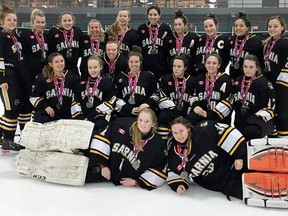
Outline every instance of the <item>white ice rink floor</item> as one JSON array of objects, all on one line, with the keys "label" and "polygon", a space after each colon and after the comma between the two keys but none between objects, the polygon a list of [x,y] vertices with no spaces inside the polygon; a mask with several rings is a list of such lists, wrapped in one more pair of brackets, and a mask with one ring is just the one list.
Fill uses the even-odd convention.
[{"label": "white ice rink floor", "polygon": [[[181,216],[179,215],[201,216],[288,216],[288,209],[271,209],[245,206],[240,199],[232,198],[232,201],[228,201],[224,195],[201,188],[198,185],[192,184],[187,192],[183,196],[179,196],[166,185],[150,192],[140,188],[127,188],[123,186],[119,186],[115,187],[112,183],[99,183],[87,184],[83,187],[66,186],[43,182],[22,177],[17,174],[13,167],[14,156],[0,156],[0,216],[85,216],[166,216]],[[4,112],[0,103],[0,116]]]}]

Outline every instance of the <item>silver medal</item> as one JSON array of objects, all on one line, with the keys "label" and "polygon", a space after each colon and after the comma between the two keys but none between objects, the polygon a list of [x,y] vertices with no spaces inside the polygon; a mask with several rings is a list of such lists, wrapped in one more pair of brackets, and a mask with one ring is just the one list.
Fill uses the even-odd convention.
[{"label": "silver medal", "polygon": [[88,101],[86,104],[87,109],[88,108],[92,108],[93,107],[93,103]]},{"label": "silver medal", "polygon": [[62,106],[59,102],[58,102],[56,106],[57,109],[60,110]]},{"label": "silver medal", "polygon": [[150,53],[152,54],[150,55],[154,55],[158,54],[158,50],[154,47],[152,48]]},{"label": "silver medal", "polygon": [[187,179],[188,177],[188,172],[184,171],[183,170],[180,174],[180,177],[183,179]]},{"label": "silver medal", "polygon": [[238,61],[236,61],[233,66],[234,66],[235,69],[239,69],[240,65]]},{"label": "silver medal", "polygon": [[130,103],[128,104],[134,105],[135,103],[135,97],[131,95],[128,101]]},{"label": "silver medal", "polygon": [[72,58],[72,52],[69,50],[67,50],[66,55],[67,60],[68,59]]},{"label": "silver medal", "polygon": [[136,160],[135,159],[132,163],[132,167],[136,170],[138,170],[140,166],[140,161]]}]

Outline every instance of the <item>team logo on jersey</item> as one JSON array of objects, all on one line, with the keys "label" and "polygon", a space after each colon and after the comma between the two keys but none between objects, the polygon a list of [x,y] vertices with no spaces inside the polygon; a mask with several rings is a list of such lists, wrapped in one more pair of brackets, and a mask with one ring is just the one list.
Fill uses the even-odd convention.
[{"label": "team logo on jersey", "polygon": [[199,38],[199,41],[202,41],[202,38]]},{"label": "team logo on jersey", "polygon": [[172,82],[169,81],[168,84],[170,87],[172,84]]},{"label": "team logo on jersey", "polygon": [[11,38],[11,36],[9,35],[7,35],[7,38]]},{"label": "team logo on jersey", "polygon": [[89,43],[89,41],[88,40],[84,40],[84,43]]},{"label": "team logo on jersey", "polygon": [[145,32],[145,30],[140,30],[142,31],[140,32],[144,34]]},{"label": "team logo on jersey", "polygon": [[14,101],[14,105],[17,106],[20,104],[20,100],[19,99],[15,99]]},{"label": "team logo on jersey", "polygon": [[239,81],[235,81],[234,84],[234,85],[238,85],[239,83]]},{"label": "team logo on jersey", "polygon": [[59,36],[59,34],[55,34],[54,38],[58,38]]},{"label": "team logo on jersey", "polygon": [[230,41],[231,46],[234,42],[235,41]]},{"label": "team logo on jersey", "polygon": [[199,83],[198,81],[199,85],[203,85],[204,83],[204,81],[199,81]]},{"label": "team logo on jersey", "polygon": [[168,42],[168,43],[172,43],[173,42],[171,38]]},{"label": "team logo on jersey", "polygon": [[33,39],[35,38],[34,35],[31,35],[30,38]]},{"label": "team logo on jersey", "polygon": [[86,83],[86,81],[81,81],[80,83],[81,85]]},{"label": "team logo on jersey", "polygon": [[50,79],[46,79],[46,83],[50,83],[52,81]]},{"label": "team logo on jersey", "polygon": [[119,127],[118,132],[121,133],[123,136],[126,132],[124,129],[120,128]]},{"label": "team logo on jersey", "polygon": [[122,83],[123,79],[121,78],[117,81],[120,83]]}]

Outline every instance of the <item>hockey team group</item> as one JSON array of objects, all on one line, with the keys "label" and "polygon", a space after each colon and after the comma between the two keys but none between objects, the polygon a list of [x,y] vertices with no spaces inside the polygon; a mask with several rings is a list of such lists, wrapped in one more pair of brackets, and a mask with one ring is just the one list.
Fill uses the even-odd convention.
[{"label": "hockey team group", "polygon": [[[149,190],[157,189],[166,182],[175,193],[184,195],[192,181],[207,189],[220,192],[227,196],[242,199],[245,204],[254,206],[288,208],[288,45],[285,22],[281,16],[273,16],[267,20],[268,37],[264,40],[249,32],[251,25],[245,13],[239,12],[234,21],[234,35],[230,37],[217,32],[219,22],[214,14],[208,14],[204,19],[205,34],[201,36],[188,30],[188,20],[180,9],[175,12],[172,27],[160,21],[161,13],[159,6],[150,6],[147,10],[148,21],[140,25],[136,31],[128,25],[132,15],[128,9],[120,9],[114,23],[104,32],[99,20],[91,19],[88,24],[88,34],[83,34],[82,30],[75,26],[75,18],[69,11],[59,15],[59,23],[54,25],[49,31],[45,31],[46,18],[42,10],[34,9],[31,14],[31,29],[17,30],[17,16],[13,9],[2,4],[0,16],[1,25],[0,40],[0,94],[4,107],[4,113],[0,119],[2,155],[16,155],[14,165],[20,175],[47,182],[81,186],[86,183],[108,181],[116,185],[143,188]],[[17,125],[21,131],[20,142],[14,141]]]}]

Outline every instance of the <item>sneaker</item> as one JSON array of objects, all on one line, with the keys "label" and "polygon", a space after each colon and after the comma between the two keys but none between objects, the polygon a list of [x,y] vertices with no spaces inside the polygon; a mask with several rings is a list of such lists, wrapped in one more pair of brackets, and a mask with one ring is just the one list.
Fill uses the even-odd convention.
[{"label": "sneaker", "polygon": [[22,146],[18,144],[17,144],[13,141],[11,140],[3,139],[2,150],[2,154],[5,155],[12,155],[17,154],[20,150],[26,148]]}]

